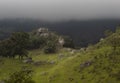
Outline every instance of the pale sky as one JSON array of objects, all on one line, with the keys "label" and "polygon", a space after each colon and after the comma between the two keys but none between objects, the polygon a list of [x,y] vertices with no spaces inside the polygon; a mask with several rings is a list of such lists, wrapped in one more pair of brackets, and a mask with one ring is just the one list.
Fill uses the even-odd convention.
[{"label": "pale sky", "polygon": [[113,18],[120,18],[120,0],[0,0],[0,18],[32,18],[46,20],[50,21],[67,20],[75,19],[79,20],[96,19]]}]

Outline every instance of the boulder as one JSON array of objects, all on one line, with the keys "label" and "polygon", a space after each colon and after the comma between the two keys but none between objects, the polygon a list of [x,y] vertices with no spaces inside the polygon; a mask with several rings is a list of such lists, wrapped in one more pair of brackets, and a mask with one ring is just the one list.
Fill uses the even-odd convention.
[{"label": "boulder", "polygon": [[50,64],[55,64],[55,61],[50,61]]},{"label": "boulder", "polygon": [[32,63],[33,61],[31,57],[29,57],[25,59],[22,61],[25,63]]},{"label": "boulder", "polygon": [[75,54],[75,50],[72,50],[70,53],[71,55]]},{"label": "boulder", "polygon": [[36,67],[37,66],[43,65],[47,63],[46,61],[37,61],[33,63]]},{"label": "boulder", "polygon": [[86,50],[86,48],[82,48],[81,47],[80,52],[85,52]]},{"label": "boulder", "polygon": [[82,67],[87,67],[91,65],[92,63],[92,61],[87,61],[83,63],[79,66],[81,67],[84,68]]},{"label": "boulder", "polygon": [[36,67],[37,66],[41,65],[42,62],[41,61],[38,61],[33,63]]}]

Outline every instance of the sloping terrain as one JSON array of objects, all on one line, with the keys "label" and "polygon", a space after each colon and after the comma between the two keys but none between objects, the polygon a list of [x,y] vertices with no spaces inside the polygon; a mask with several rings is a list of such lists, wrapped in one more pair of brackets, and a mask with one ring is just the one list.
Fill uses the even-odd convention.
[{"label": "sloping terrain", "polygon": [[79,50],[74,50],[74,52],[73,53],[71,49],[65,48],[61,50],[57,53],[53,54],[45,54],[40,50],[39,49],[30,51],[29,54],[29,56],[31,56],[34,62],[34,63],[31,64],[27,63],[22,63],[24,62],[16,59],[11,59],[1,58],[1,60],[0,65],[1,63],[0,70],[0,78],[1,80],[6,78],[9,77],[9,73],[11,73],[15,71],[17,71],[21,68],[28,68],[33,69],[34,73],[33,76],[33,80],[37,81],[35,82],[38,83],[120,83],[120,52],[119,39],[118,41],[118,46],[117,46],[115,51],[114,51],[112,46],[113,45],[105,43],[108,41],[111,41],[108,39],[116,37],[113,35],[115,35],[119,38],[120,36],[119,36],[120,34],[114,33],[114,34],[103,40],[97,44],[96,45],[87,47],[86,50],[81,49]]}]

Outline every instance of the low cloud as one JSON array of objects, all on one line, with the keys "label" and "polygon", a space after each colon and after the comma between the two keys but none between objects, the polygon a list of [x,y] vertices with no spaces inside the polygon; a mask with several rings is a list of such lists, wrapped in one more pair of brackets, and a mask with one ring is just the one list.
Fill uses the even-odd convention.
[{"label": "low cloud", "polygon": [[45,20],[50,21],[68,20],[75,19],[80,20],[97,19],[109,18],[111,19],[120,18],[120,10],[119,12],[120,4],[120,0],[0,0],[0,19],[7,18],[32,18]]}]

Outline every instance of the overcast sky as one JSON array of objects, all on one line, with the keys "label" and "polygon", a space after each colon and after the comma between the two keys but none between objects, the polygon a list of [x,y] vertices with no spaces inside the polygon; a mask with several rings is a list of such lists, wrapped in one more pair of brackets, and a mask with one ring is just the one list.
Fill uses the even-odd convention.
[{"label": "overcast sky", "polygon": [[112,18],[120,18],[120,0],[0,0],[0,18],[22,18],[20,17],[29,18],[34,18],[46,20],[53,20],[51,21],[64,20],[77,19],[81,20],[92,19]]}]

